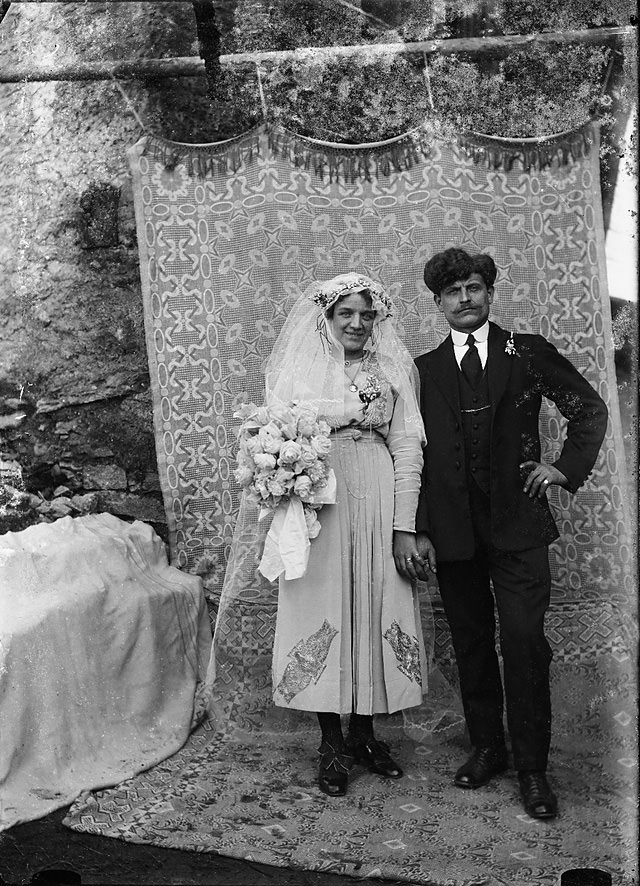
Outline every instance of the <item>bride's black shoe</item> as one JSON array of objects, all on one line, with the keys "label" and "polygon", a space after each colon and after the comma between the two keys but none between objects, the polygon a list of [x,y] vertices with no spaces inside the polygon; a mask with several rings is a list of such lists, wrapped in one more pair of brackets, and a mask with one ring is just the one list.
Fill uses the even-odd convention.
[{"label": "bride's black shoe", "polygon": [[318,782],[320,789],[329,796],[342,796],[346,794],[348,779],[348,774],[353,764],[353,757],[347,752],[338,752],[328,741],[323,740],[319,748],[320,760]]},{"label": "bride's black shoe", "polygon": [[401,778],[404,772],[389,754],[390,748],[386,743],[378,740],[373,737],[358,737],[350,734],[346,740],[347,751],[352,754],[356,761],[368,767],[370,771],[389,778]]}]

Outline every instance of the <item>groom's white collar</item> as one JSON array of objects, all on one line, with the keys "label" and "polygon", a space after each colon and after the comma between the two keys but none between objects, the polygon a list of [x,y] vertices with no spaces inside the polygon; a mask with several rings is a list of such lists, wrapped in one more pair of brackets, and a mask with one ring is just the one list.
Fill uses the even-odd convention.
[{"label": "groom's white collar", "polygon": [[[487,320],[481,327],[472,333],[477,343],[483,343],[488,340],[489,332],[489,321]],[[461,347],[466,345],[468,336],[469,333],[457,331],[452,328],[451,330],[451,334],[454,346]]]}]

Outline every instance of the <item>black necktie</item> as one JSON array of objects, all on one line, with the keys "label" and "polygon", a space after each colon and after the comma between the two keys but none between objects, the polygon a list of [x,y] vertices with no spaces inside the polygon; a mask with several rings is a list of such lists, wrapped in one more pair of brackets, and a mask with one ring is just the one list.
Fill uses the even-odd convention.
[{"label": "black necktie", "polygon": [[482,375],[482,366],[479,354],[476,345],[474,336],[469,334],[467,340],[468,349],[461,361],[460,367],[470,385],[475,389]]}]

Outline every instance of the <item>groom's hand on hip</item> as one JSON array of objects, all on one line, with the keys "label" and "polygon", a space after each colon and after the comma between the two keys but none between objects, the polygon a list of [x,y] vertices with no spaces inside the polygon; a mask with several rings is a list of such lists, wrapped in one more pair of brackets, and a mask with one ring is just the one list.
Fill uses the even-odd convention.
[{"label": "groom's hand on hip", "polygon": [[566,476],[552,465],[548,465],[533,461],[526,461],[520,465],[521,474],[525,479],[523,488],[523,492],[531,498],[544,498],[548,489],[552,485],[558,485],[564,487],[568,486],[568,480]]}]

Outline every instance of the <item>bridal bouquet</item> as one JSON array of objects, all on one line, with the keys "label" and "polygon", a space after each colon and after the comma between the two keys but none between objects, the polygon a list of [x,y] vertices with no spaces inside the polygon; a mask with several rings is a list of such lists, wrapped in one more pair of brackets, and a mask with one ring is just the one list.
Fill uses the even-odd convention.
[{"label": "bridal bouquet", "polygon": [[317,420],[313,412],[302,404],[273,404],[259,407],[249,402],[234,414],[243,421],[238,434],[239,448],[234,476],[239,485],[245,489],[249,500],[261,508],[259,520],[271,511],[275,511],[259,569],[271,581],[283,571],[287,579],[301,577],[306,569],[309,552],[309,540],[316,537],[322,529],[316,515],[322,505],[335,502],[335,477],[327,462],[331,446],[329,425],[324,420]]}]

